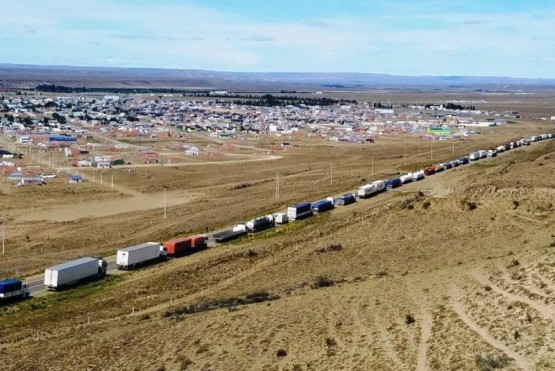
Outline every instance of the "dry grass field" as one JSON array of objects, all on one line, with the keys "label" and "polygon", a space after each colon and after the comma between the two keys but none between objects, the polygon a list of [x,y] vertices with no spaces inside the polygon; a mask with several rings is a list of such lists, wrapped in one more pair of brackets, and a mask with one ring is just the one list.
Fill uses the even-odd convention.
[{"label": "dry grass field", "polygon": [[[111,275],[103,281],[0,308],[0,370],[60,369],[119,370],[458,370],[549,370],[555,368],[555,342],[550,334],[555,330],[555,193],[552,180],[555,175],[555,141],[518,149],[493,160],[458,168],[347,207],[182,258],[123,275]],[[42,272],[45,267],[84,255],[113,255],[118,248],[147,241],[158,241],[233,224],[305,200],[311,201],[352,189],[359,185],[447,160],[517,138],[554,130],[551,124],[523,121],[489,129],[465,141],[431,143],[408,135],[379,135],[375,144],[346,144],[302,136],[223,140],[191,135],[187,142],[213,149],[227,148],[226,154],[173,161],[155,166],[136,166],[105,171],[103,184],[86,169],[87,183],[67,184],[65,176],[50,180],[46,186],[18,188],[0,179],[0,206],[5,219],[7,253],[0,258],[0,277],[13,276],[16,269],[29,278]],[[337,92],[335,97],[388,102],[435,102],[488,100],[487,108],[550,116],[554,114],[551,95],[461,95],[373,92],[361,97]],[[276,178],[279,173],[279,198],[275,194]],[[288,149],[281,148],[282,141],[292,144]]]},{"label": "dry grass field", "polygon": [[[519,123],[488,130],[484,134],[465,141],[429,143],[409,136],[381,136],[375,144],[346,144],[314,139],[290,138],[291,148],[284,150],[274,150],[281,142],[275,138],[260,138],[257,142],[242,141],[228,144],[250,148],[250,156],[238,160],[209,163],[136,167],[130,172],[122,169],[104,171],[104,184],[100,186],[98,170],[93,184],[91,173],[86,174],[88,181],[82,184],[67,184],[65,179],[56,179],[41,187],[15,188],[2,179],[0,187],[3,215],[6,219],[7,252],[0,261],[0,276],[11,276],[17,268],[25,277],[40,272],[47,266],[69,259],[90,254],[111,255],[120,247],[151,240],[158,241],[181,235],[224,226],[285,207],[300,200],[314,200],[351,189],[369,181],[416,169],[428,164],[448,160],[476,149],[487,148],[510,139],[548,130],[547,124]],[[276,176],[279,172],[280,198],[275,197]],[[167,219],[163,217],[164,198],[167,205]],[[260,150],[259,154],[253,153],[252,147]],[[113,175],[114,189],[109,186]]]},{"label": "dry grass field", "polygon": [[[392,192],[297,223],[159,265],[0,309],[0,352],[5,370],[68,369],[109,370],[438,370],[552,370],[555,366],[555,303],[552,296],[555,289],[555,140],[516,150],[494,159],[442,173]],[[384,137],[375,146],[349,145],[295,141],[292,150],[279,153],[282,159],[255,163],[185,167],[138,168],[120,176],[117,193],[95,184],[86,184],[95,193],[59,184],[57,190],[42,194],[50,185],[23,196],[13,189],[2,193],[11,214],[8,225],[10,253],[0,262],[1,274],[8,274],[13,266],[21,266],[26,274],[36,273],[47,264],[86,253],[112,254],[116,248],[136,242],[161,239],[210,227],[221,226],[304,199],[312,200],[358,186],[363,182],[429,163],[429,151],[405,165],[401,154],[417,142],[406,138]],[[163,220],[161,207],[69,221],[56,221],[55,215],[65,211],[55,203],[90,205],[92,193],[100,200],[160,197],[164,187],[169,198],[187,198],[187,202],[169,207],[169,218]],[[530,124],[507,126],[484,139],[456,143],[456,155],[542,129]],[[52,220],[26,221],[17,212],[17,196],[32,208],[42,198],[51,200],[43,208],[53,214]],[[453,157],[451,143],[434,143],[434,162]],[[281,172],[281,197],[274,198],[275,172]],[[374,156],[374,177],[368,164]],[[334,170],[333,184],[330,180],[330,162]]]}]

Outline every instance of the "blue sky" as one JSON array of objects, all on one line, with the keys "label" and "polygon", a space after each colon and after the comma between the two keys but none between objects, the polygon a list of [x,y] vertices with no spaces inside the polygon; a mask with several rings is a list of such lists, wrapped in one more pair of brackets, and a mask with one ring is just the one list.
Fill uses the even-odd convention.
[{"label": "blue sky", "polygon": [[26,0],[3,2],[0,29],[0,63],[173,68],[265,72],[365,72],[404,75],[463,75],[555,78],[555,2],[535,0],[522,1],[402,0],[359,1],[355,0],[149,0]]}]

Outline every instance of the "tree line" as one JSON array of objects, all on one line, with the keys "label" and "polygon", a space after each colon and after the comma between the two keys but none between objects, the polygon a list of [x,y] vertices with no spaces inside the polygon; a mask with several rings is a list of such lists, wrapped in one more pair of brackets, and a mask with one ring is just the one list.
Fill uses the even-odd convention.
[{"label": "tree line", "polygon": [[[251,95],[246,95],[232,94],[234,95],[218,96],[219,98],[224,98],[233,99],[233,103],[239,105],[259,106],[264,107],[287,106],[289,105],[294,106],[302,105],[311,106],[326,106],[342,104],[359,104],[356,100],[324,98],[326,97],[319,98],[309,97],[287,96],[278,96],[267,94],[261,96]],[[223,99],[222,100],[218,100],[218,102],[227,102]]]},{"label": "tree line", "polygon": [[[473,110],[477,109],[473,105],[465,106],[462,105],[449,102],[444,105],[445,110],[446,109],[451,110]],[[437,104],[426,104],[425,107],[427,109],[431,108],[433,106],[437,106]]]}]

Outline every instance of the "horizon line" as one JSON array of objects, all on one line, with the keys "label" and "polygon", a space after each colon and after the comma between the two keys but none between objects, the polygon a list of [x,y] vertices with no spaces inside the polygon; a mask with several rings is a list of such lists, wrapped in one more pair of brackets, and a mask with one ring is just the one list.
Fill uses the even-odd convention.
[{"label": "horizon line", "polygon": [[453,78],[502,78],[513,79],[555,81],[555,78],[537,77],[529,77],[498,75],[426,75],[424,74],[420,75],[396,74],[380,72],[355,72],[333,71],[320,72],[310,71],[243,71],[221,70],[217,70],[197,68],[180,68],[133,66],[109,66],[87,65],[53,64],[39,64],[17,63],[8,63],[0,62],[0,67],[9,66],[43,67],[64,68],[80,68],[84,69],[88,68],[109,69],[140,69],[184,71],[197,71],[223,73],[248,74],[334,74],[373,75],[377,75],[397,77],[407,77],[416,78],[420,77]]}]

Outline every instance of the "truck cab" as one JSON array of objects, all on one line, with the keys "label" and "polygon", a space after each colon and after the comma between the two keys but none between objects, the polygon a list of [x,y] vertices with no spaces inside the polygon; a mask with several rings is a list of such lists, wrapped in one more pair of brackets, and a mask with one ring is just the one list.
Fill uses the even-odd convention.
[{"label": "truck cab", "polygon": [[12,300],[24,299],[30,296],[30,292],[28,284],[18,279],[7,279],[3,280],[0,280],[0,302],[6,302]]},{"label": "truck cab", "polygon": [[98,264],[99,262],[98,272],[98,276],[100,277],[104,277],[107,273],[107,268],[108,264],[106,260],[101,258],[99,258]]}]

